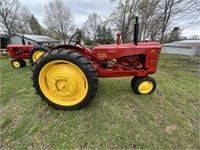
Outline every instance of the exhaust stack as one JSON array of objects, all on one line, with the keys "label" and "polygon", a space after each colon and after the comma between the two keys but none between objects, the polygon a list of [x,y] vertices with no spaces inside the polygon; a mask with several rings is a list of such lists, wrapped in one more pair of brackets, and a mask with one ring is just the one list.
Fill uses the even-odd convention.
[{"label": "exhaust stack", "polygon": [[134,31],[134,44],[137,45],[138,45],[138,41],[139,31],[139,27],[138,16],[135,17]]},{"label": "exhaust stack", "polygon": [[25,42],[24,35],[22,35],[22,44],[25,45],[26,45]]}]

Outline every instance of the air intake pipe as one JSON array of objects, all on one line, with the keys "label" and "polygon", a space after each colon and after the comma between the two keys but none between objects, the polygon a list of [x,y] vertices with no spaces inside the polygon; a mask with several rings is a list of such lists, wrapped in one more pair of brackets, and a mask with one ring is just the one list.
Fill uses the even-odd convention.
[{"label": "air intake pipe", "polygon": [[138,41],[139,31],[139,27],[138,16],[135,17],[134,31],[134,44],[137,45],[138,45]]}]

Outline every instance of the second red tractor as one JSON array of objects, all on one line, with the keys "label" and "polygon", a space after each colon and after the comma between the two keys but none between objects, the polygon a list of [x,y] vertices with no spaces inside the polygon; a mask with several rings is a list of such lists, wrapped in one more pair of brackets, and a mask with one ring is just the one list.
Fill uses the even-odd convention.
[{"label": "second red tractor", "polygon": [[[15,68],[21,68],[26,66],[26,63],[24,59],[29,59],[30,63],[33,65],[36,60],[43,54],[48,51],[48,49],[47,47],[39,46],[30,45],[20,44],[10,44],[7,46],[7,50],[9,53],[11,59],[12,57],[11,65]],[[23,37],[22,40],[23,41]],[[21,42],[23,43],[25,42]]]}]

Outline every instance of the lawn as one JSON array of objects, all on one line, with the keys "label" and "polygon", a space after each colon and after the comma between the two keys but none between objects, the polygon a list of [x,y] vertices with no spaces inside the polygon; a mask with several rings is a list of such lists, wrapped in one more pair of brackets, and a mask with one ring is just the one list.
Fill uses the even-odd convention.
[{"label": "lawn", "polygon": [[11,59],[4,59],[0,60],[0,86],[1,90],[0,101],[0,125],[1,129],[0,134],[0,149],[200,149],[200,130],[199,123],[200,113],[199,115],[200,101],[199,88],[200,82],[200,58],[177,55],[167,55],[162,54],[160,58],[157,74],[153,75],[157,82],[157,89],[153,94],[145,96],[140,96],[133,93],[130,84],[131,78],[99,79],[99,89],[97,95],[87,108],[82,109],[79,111],[66,111],[56,110],[49,106],[36,94],[35,90],[32,86],[31,73],[31,65],[27,62],[27,67],[18,69],[14,69],[10,64]]}]

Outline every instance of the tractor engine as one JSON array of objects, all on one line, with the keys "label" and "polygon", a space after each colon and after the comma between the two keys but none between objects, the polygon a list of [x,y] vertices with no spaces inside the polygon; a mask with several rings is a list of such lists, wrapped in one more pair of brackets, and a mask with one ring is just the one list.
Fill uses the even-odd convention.
[{"label": "tractor engine", "polygon": [[109,60],[103,60],[101,64],[101,67],[104,69],[122,70],[130,70],[134,69],[137,70],[142,69],[144,65],[143,64],[144,60],[142,56],[136,55],[132,55],[134,56],[127,56],[115,59]]},{"label": "tractor engine", "polygon": [[118,58],[117,60],[117,64],[116,62],[115,67],[120,68],[122,68],[124,70],[137,69],[141,69],[142,67],[141,61],[139,56],[124,56],[126,57]]},{"label": "tractor engine", "polygon": [[14,52],[16,56],[19,56],[24,54],[25,53],[27,52],[23,50],[18,48],[14,48]]}]

